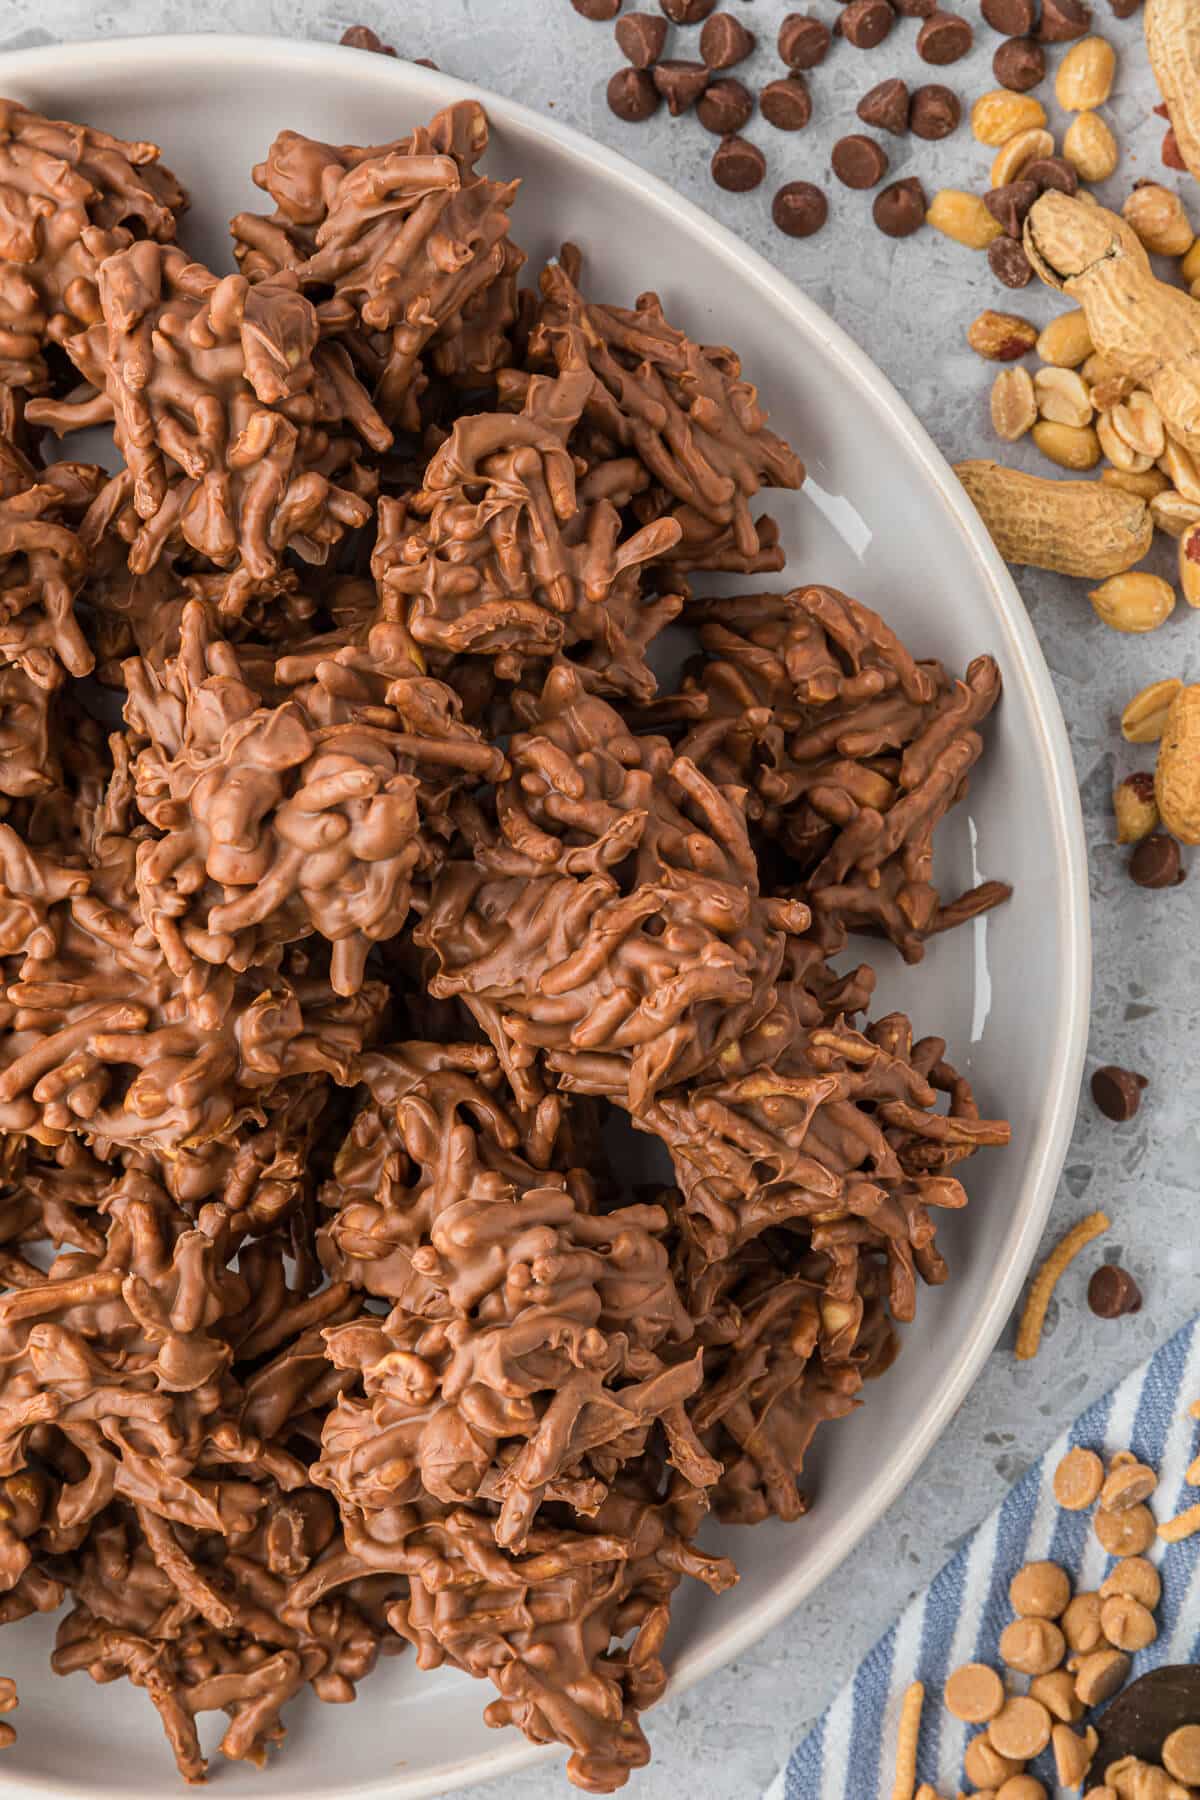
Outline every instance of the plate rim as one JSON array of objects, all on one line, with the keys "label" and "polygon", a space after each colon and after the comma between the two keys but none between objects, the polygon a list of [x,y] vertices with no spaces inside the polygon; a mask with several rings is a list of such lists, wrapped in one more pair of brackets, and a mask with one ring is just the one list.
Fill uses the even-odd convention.
[{"label": "plate rim", "polygon": [[[1080,1096],[1091,999],[1091,938],[1086,847],[1081,801],[1066,727],[1043,652],[1014,580],[945,457],[902,395],[853,338],[791,279],[734,232],[625,154],[490,88],[412,63],[328,42],[255,33],[201,31],[69,40],[0,52],[2,91],[20,90],[22,76],[69,75],[70,64],[85,65],[90,77],[110,66],[123,86],[189,54],[337,69],[341,80],[352,71],[427,95],[432,111],[457,99],[478,98],[495,123],[531,137],[572,161],[598,167],[638,205],[667,212],[799,326],[807,340],[840,366],[848,380],[895,423],[908,453],[977,563],[1010,661],[1032,699],[1039,760],[1047,775],[1059,883],[1057,907],[1063,977],[1052,1032],[1058,1078],[1031,1147],[1022,1193],[1031,1197],[1005,1272],[980,1309],[959,1358],[882,1480],[830,1525],[808,1568],[778,1581],[771,1595],[705,1649],[675,1653],[664,1699],[673,1698],[726,1665],[777,1625],[837,1569],[917,1472],[971,1389],[1004,1328],[1039,1244],[1066,1157]],[[356,1800],[423,1800],[560,1755],[561,1746],[531,1746],[512,1731],[457,1770],[424,1776],[397,1769],[344,1790]],[[29,1793],[54,1791],[54,1783],[23,1772],[18,1783]],[[116,1800],[121,1788],[91,1788],[92,1800]],[[291,1800],[305,1800],[317,1790],[290,1787]]]}]

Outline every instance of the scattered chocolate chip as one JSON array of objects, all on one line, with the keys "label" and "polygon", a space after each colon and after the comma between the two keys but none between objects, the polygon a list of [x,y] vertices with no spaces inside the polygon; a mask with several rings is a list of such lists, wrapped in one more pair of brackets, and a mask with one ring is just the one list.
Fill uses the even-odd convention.
[{"label": "scattered chocolate chip", "polygon": [[1024,93],[1039,85],[1045,78],[1046,62],[1044,50],[1033,38],[1009,38],[998,47],[993,58],[993,73],[998,84],[1012,91]]},{"label": "scattered chocolate chip", "polygon": [[937,0],[893,0],[894,9],[899,16],[925,19],[937,10]]},{"label": "scattered chocolate chip", "polygon": [[772,205],[772,216],[775,226],[790,237],[806,238],[816,233],[825,224],[828,214],[828,201],[821,189],[808,181],[793,181],[780,188],[774,197]]},{"label": "scattered chocolate chip", "polygon": [[622,0],[570,0],[574,10],[583,17],[593,22],[604,22],[614,19],[620,10]]},{"label": "scattered chocolate chip", "polygon": [[728,136],[721,141],[712,157],[711,174],[717,185],[731,192],[748,192],[760,185],[766,173],[766,158],[757,146],[738,136]]},{"label": "scattered chocolate chip", "polygon": [[1021,180],[1033,181],[1037,186],[1039,194],[1050,188],[1073,196],[1078,190],[1078,175],[1075,169],[1065,158],[1053,156],[1034,159],[1021,167]]},{"label": "scattered chocolate chip", "polygon": [[700,51],[702,59],[710,69],[718,70],[732,67],[750,55],[755,45],[755,37],[735,16],[727,12],[717,12],[704,23],[700,38]]},{"label": "scattered chocolate chip", "polygon": [[672,116],[679,116],[691,108],[708,86],[709,72],[703,63],[689,60],[668,59],[656,63],[650,73],[655,87],[665,100]]},{"label": "scattered chocolate chip", "polygon": [[812,113],[812,101],[808,89],[801,76],[793,75],[771,81],[759,94],[759,106],[763,116],[773,127],[786,131],[802,130],[809,123]]},{"label": "scattered chocolate chip", "polygon": [[926,63],[942,66],[955,62],[968,53],[973,44],[973,30],[968,21],[958,15],[936,11],[924,21],[917,38],[917,52]]},{"label": "scattered chocolate chip", "polygon": [[982,0],[981,8],[983,19],[994,30],[1007,37],[1024,37],[1032,34],[1037,18],[1037,0]]},{"label": "scattered chocolate chip", "polygon": [[1169,110],[1165,102],[1159,102],[1152,109],[1154,116],[1160,117],[1169,122],[1170,118]]},{"label": "scattered chocolate chip", "polygon": [[876,186],[888,170],[888,159],[882,147],[874,140],[862,134],[851,134],[841,138],[834,144],[831,154],[833,173],[845,185],[854,189],[865,190]]},{"label": "scattered chocolate chip", "polygon": [[429,58],[422,57],[413,59],[414,65],[427,68],[436,72],[440,72],[440,66],[436,62]]},{"label": "scattered chocolate chip", "polygon": [[1146,1077],[1117,1065],[1104,1065],[1092,1074],[1090,1086],[1093,1099],[1101,1112],[1108,1118],[1116,1122],[1126,1122],[1134,1117],[1140,1106],[1142,1093],[1148,1084]]},{"label": "scattered chocolate chip", "polygon": [[825,22],[810,15],[790,14],[783,21],[778,34],[777,46],[780,59],[792,70],[809,70],[821,63],[828,53],[831,43],[831,30]]},{"label": "scattered chocolate chip", "polygon": [[1103,1264],[1094,1271],[1088,1285],[1087,1298],[1090,1310],[1099,1318],[1110,1319],[1139,1312],[1142,1305],[1142,1295],[1138,1284],[1130,1273],[1116,1264]]},{"label": "scattered chocolate chip", "polygon": [[1017,289],[1027,286],[1033,275],[1033,269],[1021,244],[1012,237],[1004,236],[994,240],[988,247],[987,254],[989,265],[996,276],[1006,287]]},{"label": "scattered chocolate chip", "polygon": [[1037,36],[1043,42],[1053,43],[1069,41],[1086,35],[1090,27],[1091,15],[1090,7],[1081,0],[1042,0],[1041,17]]},{"label": "scattered chocolate chip", "polygon": [[620,50],[634,68],[642,70],[650,68],[661,56],[666,42],[668,25],[663,17],[641,12],[635,12],[620,18],[615,27],[615,38]]},{"label": "scattered chocolate chip", "polygon": [[1136,884],[1144,888],[1155,889],[1176,886],[1185,879],[1179,847],[1175,839],[1163,833],[1154,833],[1136,844],[1128,865],[1130,875]]},{"label": "scattered chocolate chip", "polygon": [[717,0],[659,0],[661,11],[674,23],[680,25],[693,25],[701,23],[713,12]]},{"label": "scattered chocolate chip", "polygon": [[1161,150],[1161,159],[1165,166],[1174,170],[1186,172],[1187,166],[1180,150],[1176,133],[1172,127],[1168,127],[1162,141]]},{"label": "scattered chocolate chip", "polygon": [[961,105],[956,95],[949,89],[939,84],[929,84],[918,88],[912,94],[909,123],[913,133],[924,140],[935,141],[945,138],[957,128],[961,119]]},{"label": "scattered chocolate chip", "polygon": [[870,49],[878,46],[887,36],[896,20],[889,0],[851,0],[837,20],[841,35],[855,48]]},{"label": "scattered chocolate chip", "polygon": [[371,27],[360,24],[349,27],[343,34],[339,41],[341,45],[391,57],[397,57],[397,52],[394,47],[385,43]]},{"label": "scattered chocolate chip", "polygon": [[1117,19],[1123,20],[1132,17],[1142,6],[1144,0],[1108,0],[1110,10]]},{"label": "scattered chocolate chip", "polygon": [[607,85],[606,96],[610,110],[624,122],[641,122],[653,115],[660,103],[660,95],[650,74],[641,68],[619,68],[611,77]]},{"label": "scattered chocolate chip", "polygon": [[1022,235],[1024,220],[1040,192],[1036,182],[1022,178],[997,188],[991,189],[983,195],[985,205],[1001,225],[1009,238],[1019,240]]},{"label": "scattered chocolate chip", "polygon": [[882,189],[874,200],[872,212],[874,221],[879,230],[890,237],[903,238],[913,234],[923,225],[927,206],[925,193],[918,179],[909,177],[899,180]]},{"label": "scattered chocolate chip", "polygon": [[742,82],[732,77],[722,77],[710,83],[697,104],[696,112],[702,127],[716,135],[725,137],[739,133],[753,114],[755,102],[752,93]]},{"label": "scattered chocolate chip", "polygon": [[876,85],[858,102],[857,115],[864,123],[895,135],[905,135],[908,129],[910,100],[907,84],[898,78],[891,78]]}]

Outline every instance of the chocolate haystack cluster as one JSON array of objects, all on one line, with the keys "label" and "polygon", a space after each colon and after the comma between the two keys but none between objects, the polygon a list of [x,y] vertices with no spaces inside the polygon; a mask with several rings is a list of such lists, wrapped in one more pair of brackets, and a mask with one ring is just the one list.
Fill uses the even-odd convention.
[{"label": "chocolate haystack cluster", "polygon": [[[912,656],[870,609],[826,587],[702,599],[697,574],[768,576],[784,559],[762,492],[804,479],[730,349],[693,343],[646,293],[629,308],[589,301],[572,247],[524,289],[508,220],[515,187],[480,174],[487,119],[465,102],[390,145],[334,147],[284,132],[254,174],[275,210],[232,222],[238,274],[210,272],[175,241],[186,198],[156,151],[0,102],[0,300],[0,1573],[0,1621],[64,1608],[52,1667],[144,1688],[187,1780],[205,1777],[198,1718],[226,1714],[223,1753],[260,1764],[284,1736],[282,1709],[301,1689],[344,1703],[382,1655],[405,1649],[491,1681],[487,1720],[566,1747],[578,1786],[609,1793],[649,1757],[638,1715],[663,1693],[671,1596],[685,1577],[722,1591],[736,1571],[696,1542],[707,1513],[738,1523],[803,1514],[806,1448],[890,1362],[921,1283],[946,1279],[934,1218],[966,1201],[955,1165],[1008,1130],[983,1118],[941,1040],[870,1012],[873,971],[832,962],[862,928],[919,960],[927,938],[1003,898],[1000,884],[943,897],[932,875],[934,828],[964,791],[1000,681],[986,656],[959,678]],[[669,624],[691,644],[678,681],[659,693],[654,642]],[[69,459],[79,427],[111,426],[115,472]],[[654,1177],[632,1190],[616,1174],[633,1145]]]}]

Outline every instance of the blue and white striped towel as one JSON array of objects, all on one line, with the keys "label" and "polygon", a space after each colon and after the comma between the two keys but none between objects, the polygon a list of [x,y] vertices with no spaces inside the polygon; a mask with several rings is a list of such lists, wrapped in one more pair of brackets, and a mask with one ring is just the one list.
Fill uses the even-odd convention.
[{"label": "blue and white striped towel", "polygon": [[[1113,1563],[1093,1536],[1090,1513],[1063,1511],[1054,1502],[1051,1481],[1057,1463],[1074,1444],[1106,1452],[1129,1448],[1161,1473],[1153,1507],[1160,1520],[1196,1502],[1200,1494],[1183,1481],[1185,1471],[1200,1447],[1200,1430],[1186,1410],[1200,1395],[1200,1317],[1183,1328],[1060,1436],[876,1645],[774,1781],[763,1800],[891,1800],[898,1721],[904,1689],[917,1678],[927,1689],[918,1760],[918,1781],[928,1782],[943,1794],[960,1792],[963,1750],[974,1731],[949,1716],[940,1701],[947,1674],[966,1661],[981,1660],[999,1668],[998,1637],[1012,1616],[1007,1594],[1011,1576],[1027,1560],[1052,1559],[1073,1572],[1077,1591],[1094,1590]],[[1157,1642],[1133,1658],[1135,1676],[1159,1664],[1200,1660],[1200,1540],[1199,1536],[1149,1552],[1162,1566],[1164,1585]],[[1030,1768],[1055,1792],[1052,1760],[1047,1754]]]}]

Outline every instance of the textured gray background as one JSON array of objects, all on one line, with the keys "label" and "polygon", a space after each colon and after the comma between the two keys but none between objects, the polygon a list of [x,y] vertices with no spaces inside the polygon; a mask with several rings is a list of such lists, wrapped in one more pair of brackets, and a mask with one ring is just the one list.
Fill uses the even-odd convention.
[{"label": "textured gray background", "polygon": [[[1109,798],[1115,774],[1138,765],[1116,730],[1121,705],[1144,682],[1173,673],[1200,680],[1195,619],[1184,605],[1154,637],[1124,638],[1095,622],[1081,585],[1023,571],[1019,582],[1038,629],[1070,730],[1087,822],[1095,951],[1095,985],[1089,1066],[1115,1060],[1146,1072],[1151,1085],[1137,1121],[1115,1128],[1084,1098],[1049,1233],[1095,1206],[1109,1210],[1115,1225],[1105,1251],[1134,1270],[1147,1296],[1141,1315],[1105,1324],[1087,1313],[1082,1272],[1069,1272],[1052,1307],[1043,1352],[1032,1367],[1014,1364],[1010,1330],[917,1480],[869,1539],[800,1611],[745,1656],[648,1720],[655,1762],[632,1783],[639,1800],[740,1800],[763,1790],[794,1741],[894,1614],[1063,1424],[1195,1310],[1200,1241],[1194,1222],[1200,1142],[1195,1106],[1194,996],[1200,992],[1193,886],[1147,894],[1129,883],[1111,837]],[[757,121],[746,132],[768,153],[769,181],[753,196],[725,195],[710,182],[707,165],[714,141],[691,119],[624,126],[607,111],[603,89],[617,58],[609,26],[587,23],[562,0],[365,0],[349,9],[315,0],[136,0],[97,7],[88,0],[0,0],[0,50],[59,39],[202,29],[255,31],[335,41],[349,23],[367,22],[402,51],[542,109],[626,153],[700,203],[791,275],[869,351],[906,396],[949,458],[991,452],[986,406],[991,371],[965,347],[964,327],[983,305],[1008,305],[1041,321],[1056,304],[1036,287],[1006,301],[983,260],[927,231],[896,245],[870,224],[870,197],[836,188],[827,170],[830,144],[856,123],[855,101],[883,76],[943,80],[968,101],[991,84],[989,61],[998,40],[979,20],[978,0],[959,0],[978,27],[975,52],[948,71],[930,71],[916,58],[911,20],[871,54],[840,44],[811,79],[815,119],[805,134],[784,136]],[[1096,25],[1119,49],[1119,77],[1109,112],[1124,150],[1111,195],[1120,199],[1138,175],[1159,175],[1156,99],[1137,20],[1115,22],[1097,0]],[[984,185],[990,156],[963,129],[940,146],[887,138],[895,175],[918,173],[927,187]],[[831,222],[819,237],[796,244],[772,230],[769,197],[779,183],[802,176],[830,186]],[[755,59],[735,73],[766,79],[778,72],[773,43],[786,0],[725,0],[760,36]],[[474,1790],[481,1800],[523,1800],[568,1789],[546,1766]],[[696,56],[696,32],[675,31],[673,55]],[[1200,219],[1200,200],[1187,178],[1170,175]],[[835,0],[793,0],[832,21]]]}]

